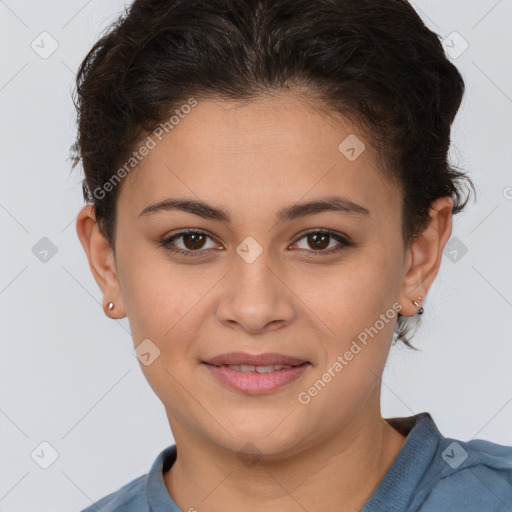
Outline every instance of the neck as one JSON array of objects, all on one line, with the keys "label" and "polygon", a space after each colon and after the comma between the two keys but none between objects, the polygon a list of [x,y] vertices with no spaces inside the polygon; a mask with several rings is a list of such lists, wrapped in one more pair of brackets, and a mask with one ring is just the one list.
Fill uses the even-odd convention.
[{"label": "neck", "polygon": [[406,437],[394,429],[382,418],[378,409],[376,414],[363,413],[329,437],[318,442],[313,441],[307,448],[281,459],[261,457],[254,465],[242,465],[236,454],[186,430],[173,417],[172,428],[178,450],[177,458],[171,469],[163,475],[166,487],[176,503],[182,510],[198,510],[210,512],[229,510],[265,510],[269,512],[293,512],[302,508],[309,511],[336,510],[343,512],[359,511],[374,492],[405,442]]}]

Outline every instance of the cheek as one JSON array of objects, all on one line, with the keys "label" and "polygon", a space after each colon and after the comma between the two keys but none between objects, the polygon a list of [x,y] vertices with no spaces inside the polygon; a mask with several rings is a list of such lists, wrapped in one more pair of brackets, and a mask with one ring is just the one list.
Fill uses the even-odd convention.
[{"label": "cheek", "polygon": [[[399,253],[395,259],[390,249],[379,243],[355,254],[341,265],[330,268],[328,273],[318,274],[303,286],[297,282],[297,294],[314,314],[308,313],[314,321],[319,332],[323,333],[323,346],[324,352],[321,371],[326,371],[336,363],[338,356],[344,357],[343,370],[338,372],[332,370],[337,376],[336,383],[331,386],[333,393],[345,394],[348,390],[352,397],[362,397],[375,383],[376,375],[380,375],[387,359],[397,317],[396,308],[398,304],[400,283]],[[336,399],[347,399],[339,395]]]},{"label": "cheek", "polygon": [[[127,270],[125,274],[128,278],[120,279],[124,303],[126,308],[126,313],[129,319],[133,340],[136,345],[146,338],[157,339],[167,330],[171,327],[170,323],[173,315],[169,313],[173,303],[172,295],[163,293],[164,284],[154,281],[149,273],[140,268],[135,272]],[[176,315],[180,313],[176,310]]]},{"label": "cheek", "polygon": [[198,277],[197,270],[173,265],[160,256],[155,257],[155,250],[151,259],[149,254],[145,257],[133,253],[126,257],[120,266],[119,278],[135,348],[148,338],[155,345],[158,356],[151,364],[147,366],[140,362],[141,369],[153,390],[162,400],[169,401],[179,390],[179,382],[184,382],[195,369],[199,355],[195,340],[201,339],[200,332],[204,327],[204,320],[207,314],[205,298],[217,280],[208,274]]},{"label": "cheek", "polygon": [[377,247],[356,251],[336,266],[324,267],[321,271],[297,273],[293,288],[299,298],[329,326],[336,327],[338,333],[340,325],[346,329],[352,326],[359,326],[382,313],[393,303],[398,287],[398,279],[399,273],[393,267],[393,258],[390,252],[383,252]]},{"label": "cheek", "polygon": [[187,272],[180,270],[179,266],[173,265],[165,258],[164,250],[139,243],[139,247],[122,247],[119,251],[118,275],[127,315],[129,319],[135,344],[146,338],[164,339],[165,335],[180,321],[199,299],[203,286],[198,286],[187,278]]},{"label": "cheek", "polygon": [[134,346],[136,347],[151,340],[150,346],[157,356],[149,365],[145,365],[142,359],[138,361],[148,383],[159,398],[166,404],[179,408],[179,404],[174,402],[183,394],[181,383],[185,383],[196,365],[197,355],[193,341],[198,339],[197,332],[201,327],[200,315],[205,313],[201,309],[199,299],[200,291],[192,284],[170,277],[167,282],[156,269],[149,269],[148,273],[134,272],[130,280],[125,282],[126,304]]}]

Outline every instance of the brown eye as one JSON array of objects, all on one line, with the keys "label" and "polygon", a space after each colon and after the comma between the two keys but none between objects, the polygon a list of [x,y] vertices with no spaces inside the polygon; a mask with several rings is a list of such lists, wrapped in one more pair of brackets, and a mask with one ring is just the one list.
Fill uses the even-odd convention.
[{"label": "brown eye", "polygon": [[309,243],[310,247],[316,250],[321,249],[325,249],[329,245],[328,243],[330,239],[330,235],[321,233],[316,233],[314,234],[307,235],[308,245]]},{"label": "brown eye", "polygon": [[[318,255],[328,255],[342,250],[347,247],[351,247],[353,244],[345,237],[334,232],[318,229],[312,229],[303,234],[303,235],[296,243],[300,249],[310,253],[318,253]],[[303,239],[307,242],[301,247],[300,244]]]},{"label": "brown eye", "polygon": [[[160,241],[160,246],[171,252],[181,255],[195,257],[207,254],[210,249],[217,248],[211,236],[205,232],[193,229],[187,229]],[[208,239],[212,240],[212,245],[209,247],[204,247]]]},{"label": "brown eye", "polygon": [[206,236],[201,233],[190,233],[182,235],[184,245],[187,249],[194,250],[198,250],[203,248],[205,240],[206,240]]}]

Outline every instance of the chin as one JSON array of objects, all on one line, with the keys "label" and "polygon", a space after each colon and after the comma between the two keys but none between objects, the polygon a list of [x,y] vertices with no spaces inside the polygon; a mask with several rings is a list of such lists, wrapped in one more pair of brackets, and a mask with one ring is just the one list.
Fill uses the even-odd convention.
[{"label": "chin", "polygon": [[216,441],[217,443],[225,449],[234,452],[239,458],[248,457],[260,458],[264,457],[267,460],[279,460],[292,454],[295,448],[300,441],[288,430],[285,436],[272,433],[269,435],[279,422],[263,432],[259,430],[251,429],[243,430],[239,428],[236,432],[230,431],[233,436]]}]

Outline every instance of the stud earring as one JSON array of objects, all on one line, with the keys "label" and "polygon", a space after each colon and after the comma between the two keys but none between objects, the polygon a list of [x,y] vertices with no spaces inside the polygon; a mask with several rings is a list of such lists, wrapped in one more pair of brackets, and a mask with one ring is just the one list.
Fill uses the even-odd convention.
[{"label": "stud earring", "polygon": [[107,308],[110,312],[114,307],[114,303],[113,302],[109,302],[107,306]]},{"label": "stud earring", "polygon": [[[412,300],[413,305],[419,308],[417,312],[418,315],[420,315],[424,313],[424,309],[416,300]],[[422,300],[422,296],[419,296],[417,300],[420,301]]]}]

